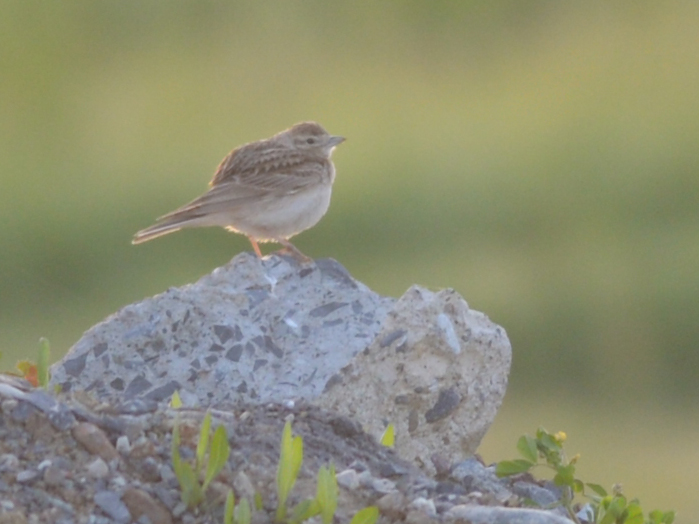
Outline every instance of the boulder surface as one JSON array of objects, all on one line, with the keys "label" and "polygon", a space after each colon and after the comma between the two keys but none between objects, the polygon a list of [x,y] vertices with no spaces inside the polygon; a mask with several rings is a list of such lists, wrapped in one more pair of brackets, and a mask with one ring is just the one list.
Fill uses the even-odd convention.
[{"label": "boulder surface", "polygon": [[454,290],[431,291],[414,285],[399,299],[380,296],[355,279],[337,262],[328,258],[305,264],[285,256],[271,255],[261,260],[244,252],[192,285],[175,288],[124,308],[90,329],[52,369],[52,383],[65,391],[88,391],[99,399],[131,408],[133,412],[167,402],[176,390],[186,406],[220,408],[245,403],[291,403],[302,399],[358,420],[369,433],[379,437],[389,423],[395,424],[399,454],[432,473],[474,452],[492,422],[505,394],[512,350],[504,329],[491,322],[485,314],[473,310]]}]

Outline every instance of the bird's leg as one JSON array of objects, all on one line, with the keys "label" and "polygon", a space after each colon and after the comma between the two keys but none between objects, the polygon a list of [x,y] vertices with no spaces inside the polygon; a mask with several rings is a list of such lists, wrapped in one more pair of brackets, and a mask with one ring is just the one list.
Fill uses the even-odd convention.
[{"label": "bird's leg", "polygon": [[300,261],[304,263],[312,263],[313,259],[305,255],[292,244],[292,243],[285,239],[277,239],[277,242],[284,246],[285,250],[289,252],[295,258]]},{"label": "bird's leg", "polygon": [[250,241],[255,252],[258,258],[262,259],[262,254],[258,244],[256,240],[248,235],[249,242]]}]

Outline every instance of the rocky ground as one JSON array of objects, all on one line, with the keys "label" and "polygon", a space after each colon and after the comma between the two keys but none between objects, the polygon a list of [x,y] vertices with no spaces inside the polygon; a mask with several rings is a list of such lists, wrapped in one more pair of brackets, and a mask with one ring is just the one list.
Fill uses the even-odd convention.
[{"label": "rocky ground", "polygon": [[[272,522],[276,505],[276,479],[282,428],[288,420],[305,444],[303,467],[288,504],[314,497],[318,468],[333,463],[341,493],[334,522],[347,524],[356,512],[372,504],[380,509],[380,523],[466,522],[475,524],[568,522],[560,512],[522,508],[525,498],[544,506],[555,503],[559,494],[527,477],[501,480],[473,455],[496,414],[506,390],[512,352],[505,330],[474,309],[454,290],[433,291],[412,285],[400,299],[379,296],[330,259],[302,263],[286,256],[273,255],[260,259],[244,252],[197,282],[127,306],[90,329],[51,370],[50,394],[10,375],[0,375],[0,524],[118,524],[221,523],[225,497],[232,489],[238,499],[263,499],[252,520],[256,523]],[[184,504],[171,457],[173,426],[180,427],[182,460],[192,462],[203,417],[208,409],[213,414],[213,426],[224,425],[231,453],[223,469],[207,489],[205,502],[192,508]],[[395,449],[389,449],[375,442],[390,422],[396,429]],[[176,391],[184,407],[174,411],[168,403]]]},{"label": "rocky ground", "polygon": [[191,510],[181,502],[180,489],[172,468],[171,445],[173,424],[179,423],[182,437],[181,453],[184,460],[193,458],[204,409],[158,409],[141,413],[123,413],[118,407],[102,404],[85,395],[57,398],[14,377],[1,376],[0,391],[0,524],[147,523],[221,523],[224,498],[231,488],[239,499],[260,493],[265,507],[253,514],[253,522],[273,522],[276,505],[276,475],[283,424],[291,419],[294,433],[304,437],[304,462],[289,505],[314,495],[318,468],[334,463],[341,492],[335,522],[349,522],[356,512],[369,505],[378,505],[382,522],[462,522],[485,523],[503,522],[560,523],[569,522],[557,513],[518,508],[526,497],[546,504],[556,500],[556,492],[527,478],[500,480],[475,457],[453,465],[431,478],[362,431],[352,419],[303,403],[291,406],[253,404],[213,410],[213,427],[225,426],[231,451],[227,464],[207,491],[205,504]]}]

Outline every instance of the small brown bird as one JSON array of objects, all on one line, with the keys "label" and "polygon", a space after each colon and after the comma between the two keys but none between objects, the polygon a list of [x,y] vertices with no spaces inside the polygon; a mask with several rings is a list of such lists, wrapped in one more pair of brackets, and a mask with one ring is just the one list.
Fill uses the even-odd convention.
[{"label": "small brown bird", "polygon": [[257,242],[277,242],[303,260],[310,260],[288,241],[293,236],[315,225],[327,211],[330,201],[332,185],[335,177],[335,169],[330,157],[335,147],[346,139],[330,135],[316,122],[302,122],[270,138],[246,144],[235,149],[221,162],[206,193],[184,206],[157,219],[156,224],[135,234],[132,244],[137,244],[188,227],[220,226],[248,237],[258,257],[262,256]]}]

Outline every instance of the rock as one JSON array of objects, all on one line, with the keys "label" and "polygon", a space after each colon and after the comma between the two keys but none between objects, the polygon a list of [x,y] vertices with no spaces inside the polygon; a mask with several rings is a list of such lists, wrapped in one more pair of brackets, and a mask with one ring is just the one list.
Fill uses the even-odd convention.
[{"label": "rock", "polygon": [[395,447],[399,453],[431,473],[435,472],[434,464],[441,462],[433,456],[436,452],[452,462],[474,453],[493,420],[505,394],[511,359],[511,348],[504,330],[490,321],[484,314],[470,309],[465,301],[452,289],[434,293],[414,285],[395,303],[375,341],[348,366],[319,400],[320,405],[349,415],[360,422],[370,434],[381,435],[387,422],[394,423],[397,437]]},{"label": "rock", "polygon": [[172,524],[172,517],[165,507],[153,498],[147,493],[139,489],[129,487],[124,492],[122,498],[124,503],[128,508],[131,515],[134,519],[139,519],[142,515],[146,515],[152,524]]},{"label": "rock", "polygon": [[541,507],[545,507],[554,504],[561,499],[561,493],[559,488],[557,493],[550,489],[526,482],[517,481],[513,483],[512,490],[515,494],[523,498],[530,499]]},{"label": "rock", "polygon": [[396,425],[396,451],[432,474],[437,463],[445,470],[451,462],[473,453],[493,420],[505,393],[512,352],[505,331],[468,305],[453,289],[435,293],[414,285],[398,300],[378,295],[356,280],[336,261],[326,259],[303,265],[285,256],[272,255],[261,260],[245,252],[192,285],[171,289],[160,295],[126,307],[89,330],[52,369],[52,383],[63,391],[88,390],[99,399],[128,405],[133,413],[153,408],[149,403],[164,404],[178,390],[186,406],[222,406],[246,402],[290,402],[304,398],[350,418],[342,426],[343,431],[359,431],[360,426],[378,438],[389,422]]},{"label": "rock", "polygon": [[131,521],[131,517],[128,508],[121,500],[120,496],[116,493],[112,491],[102,491],[95,494],[94,499],[95,504],[106,514],[112,519],[118,523],[122,524],[126,524]]},{"label": "rock", "polygon": [[118,453],[104,432],[92,423],[84,422],[77,424],[73,430],[73,437],[85,447],[88,451],[101,457],[107,462],[118,457]]},{"label": "rock", "polygon": [[95,479],[101,479],[106,477],[109,473],[109,467],[101,457],[98,457],[92,462],[87,466],[87,472],[89,476]]},{"label": "rock", "polygon": [[[525,484],[537,485],[524,475],[514,479],[496,479],[492,469],[471,458],[452,468],[449,476],[436,481],[364,432],[347,424],[333,412],[327,412],[303,400],[287,406],[273,403],[239,405],[229,410],[212,409],[212,427],[225,426],[231,447],[228,460],[207,491],[206,511],[201,507],[190,510],[182,503],[179,484],[170,467],[173,425],[178,424],[182,433],[181,456],[193,465],[198,431],[207,408],[174,410],[160,404],[153,413],[138,416],[116,412],[104,417],[104,404],[84,405],[72,394],[57,399],[61,409],[74,414],[79,419],[91,420],[113,442],[124,428],[137,428],[129,439],[132,443],[130,455],[111,459],[106,477],[96,481],[83,474],[99,455],[75,440],[73,431],[64,431],[49,423],[50,414],[38,409],[33,417],[49,430],[40,441],[35,440],[25,421],[3,415],[0,427],[0,522],[20,522],[5,516],[31,515],[31,521],[64,524],[80,522],[132,522],[141,524],[172,521],[194,524],[220,523],[224,496],[233,487],[237,497],[254,489],[263,499],[263,509],[255,512],[254,523],[272,522],[276,508],[275,495],[281,435],[286,420],[293,420],[293,432],[304,439],[303,463],[298,481],[292,492],[291,505],[316,495],[316,472],[323,466],[334,464],[344,481],[338,497],[337,522],[349,522],[353,515],[368,505],[379,505],[382,509],[382,521],[415,524],[438,522],[508,523],[512,522],[561,524],[568,521],[546,511],[474,506],[496,504],[505,497],[507,505],[522,504],[516,497],[512,500],[508,490],[516,483],[518,491],[534,493]],[[0,373],[0,405],[7,398],[19,399],[13,410],[31,402],[12,386],[13,378]],[[16,475],[23,471],[45,473],[28,486],[15,481]],[[46,483],[46,474],[53,466],[62,470],[54,482]],[[159,474],[153,474],[154,467],[138,465],[159,465]],[[96,433],[89,425],[82,430],[89,434]]]},{"label": "rock", "polygon": [[572,521],[550,511],[520,508],[514,508],[468,505],[459,505],[453,507],[446,512],[443,520],[448,523],[465,524],[571,524]]},{"label": "rock", "polygon": [[507,480],[499,478],[495,475],[494,467],[487,467],[480,463],[477,459],[472,457],[454,466],[450,474],[450,477],[460,483],[468,492],[477,491],[491,494],[495,499],[501,503],[508,501],[514,495],[507,486]]},{"label": "rock", "polygon": [[89,389],[99,398],[120,400],[138,397],[167,402],[175,390],[189,393],[198,405],[219,405],[245,401],[263,402],[317,397],[333,375],[374,340],[394,299],[381,297],[353,279],[340,264],[332,260],[319,260],[311,265],[301,265],[293,259],[274,255],[261,260],[248,253],[242,253],[225,266],[217,269],[194,284],[171,289],[160,295],[126,307],[89,330],[52,369],[52,384],[59,384],[62,390]]},{"label": "rock", "polygon": [[351,469],[347,469],[336,474],[336,480],[339,486],[343,487],[349,490],[356,490],[359,486],[359,475],[355,470]]},{"label": "rock", "polygon": [[418,497],[410,503],[409,507],[412,509],[418,510],[430,517],[436,517],[437,514],[435,506],[434,501],[420,497]]},{"label": "rock", "polygon": [[32,482],[39,477],[39,472],[35,470],[23,470],[17,474],[15,479],[18,483],[23,484],[28,484]]}]

